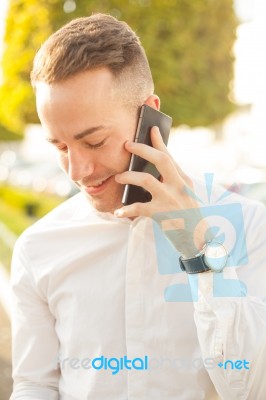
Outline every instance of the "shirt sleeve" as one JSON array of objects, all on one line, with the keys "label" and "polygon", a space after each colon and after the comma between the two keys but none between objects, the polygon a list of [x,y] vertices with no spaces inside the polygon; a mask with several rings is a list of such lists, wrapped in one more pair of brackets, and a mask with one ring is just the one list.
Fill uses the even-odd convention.
[{"label": "shirt sleeve", "polygon": [[14,379],[13,391],[10,400],[56,400],[59,398],[58,393],[58,383],[59,375],[57,359],[58,355],[58,341],[55,330],[55,321],[49,309],[47,302],[36,289],[32,272],[29,267],[29,262],[24,251],[23,242],[20,237],[16,245],[13,256],[11,275],[12,303],[12,349],[13,381]]},{"label": "shirt sleeve", "polygon": [[[265,207],[259,207],[255,213],[250,209],[251,214],[246,227],[248,258],[247,265],[235,267],[226,267],[221,274],[210,272],[189,276],[190,285],[193,293],[198,293],[198,298],[194,301],[195,313],[195,321],[203,358],[207,362],[205,366],[214,385],[221,398],[225,400],[231,400],[262,399],[266,398],[265,362],[266,356],[266,309],[265,294],[266,262]],[[219,291],[217,296],[217,284]]]}]

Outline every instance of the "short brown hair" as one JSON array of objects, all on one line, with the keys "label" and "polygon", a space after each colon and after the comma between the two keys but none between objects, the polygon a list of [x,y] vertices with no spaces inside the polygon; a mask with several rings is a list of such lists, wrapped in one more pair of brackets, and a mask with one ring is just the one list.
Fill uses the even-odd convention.
[{"label": "short brown hair", "polygon": [[149,95],[153,93],[154,87],[150,69],[145,52],[138,38],[135,33],[125,22],[119,21],[115,18],[109,15],[98,13],[88,17],[78,18],[73,20],[51,35],[38,51],[35,57],[33,68],[31,75],[31,81],[34,89],[37,81],[42,81],[49,84],[65,80],[81,72],[106,67],[110,70],[118,82],[118,86],[123,89],[123,93],[129,97],[126,102],[143,102]]}]

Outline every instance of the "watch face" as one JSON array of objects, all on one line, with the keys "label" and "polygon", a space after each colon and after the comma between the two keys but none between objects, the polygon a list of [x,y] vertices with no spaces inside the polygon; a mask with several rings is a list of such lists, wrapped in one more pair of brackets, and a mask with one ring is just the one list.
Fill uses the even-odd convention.
[{"label": "watch face", "polygon": [[219,272],[222,271],[226,264],[226,263],[228,256],[227,252],[224,246],[221,244],[217,242],[211,242],[207,244],[204,255],[204,260],[208,267],[215,272]]}]

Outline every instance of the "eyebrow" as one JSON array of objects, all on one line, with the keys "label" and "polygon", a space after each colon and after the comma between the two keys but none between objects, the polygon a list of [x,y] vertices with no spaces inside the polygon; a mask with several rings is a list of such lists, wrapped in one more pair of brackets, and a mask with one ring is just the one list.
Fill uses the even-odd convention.
[{"label": "eyebrow", "polygon": [[[76,140],[80,140],[87,136],[88,135],[92,134],[100,130],[102,130],[106,128],[106,127],[102,125],[98,125],[100,126],[97,126],[86,129],[83,131],[74,135],[74,139]],[[47,137],[46,140],[50,143],[54,144],[59,143],[59,140]]]}]

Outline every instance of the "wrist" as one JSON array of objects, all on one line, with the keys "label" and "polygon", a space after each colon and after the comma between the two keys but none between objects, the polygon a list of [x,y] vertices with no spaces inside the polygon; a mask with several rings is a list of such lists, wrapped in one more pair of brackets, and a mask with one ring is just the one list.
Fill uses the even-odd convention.
[{"label": "wrist", "polygon": [[200,253],[194,257],[190,258],[186,258],[182,256],[179,259],[180,266],[182,270],[188,273],[197,273],[209,271],[217,272],[221,272],[225,266],[228,258],[228,254],[224,246],[218,241],[213,240],[207,242]]}]

